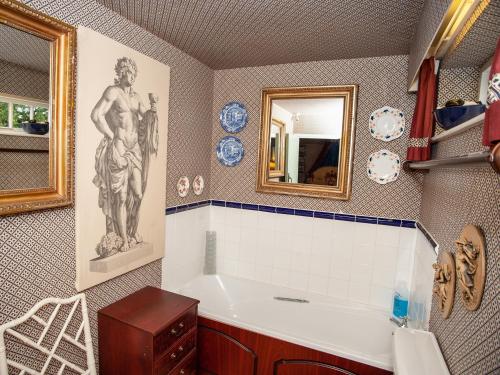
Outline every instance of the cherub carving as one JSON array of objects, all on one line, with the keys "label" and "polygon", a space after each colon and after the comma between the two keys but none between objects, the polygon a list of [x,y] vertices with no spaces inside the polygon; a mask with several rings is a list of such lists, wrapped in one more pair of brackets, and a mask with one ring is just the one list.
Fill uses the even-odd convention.
[{"label": "cherub carving", "polygon": [[480,251],[476,248],[475,248],[472,242],[466,240],[462,242],[456,241],[457,248],[456,255],[456,267],[458,275],[458,279],[462,288],[464,298],[468,301],[473,300],[473,295],[472,290],[474,286],[474,277],[477,267],[477,258]]},{"label": "cherub carving", "polygon": [[444,264],[434,263],[433,267],[435,271],[434,279],[438,284],[433,288],[433,292],[439,297],[440,303],[440,310],[443,311],[445,307],[446,302],[448,298],[447,286],[451,279],[451,272],[450,268],[448,264]]}]

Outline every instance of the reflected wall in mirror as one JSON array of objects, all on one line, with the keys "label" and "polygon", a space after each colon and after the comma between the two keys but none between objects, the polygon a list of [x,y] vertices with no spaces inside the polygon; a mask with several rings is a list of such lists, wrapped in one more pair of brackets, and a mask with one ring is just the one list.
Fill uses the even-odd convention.
[{"label": "reflected wall in mirror", "polygon": [[74,28],[15,1],[0,0],[0,206],[0,215],[66,205],[72,203],[72,107]]},{"label": "reflected wall in mirror", "polygon": [[311,196],[346,200],[350,198],[352,167],[352,158],[357,85],[294,88],[274,88],[264,89],[262,93],[262,107],[257,192]]},{"label": "reflected wall in mirror", "polygon": [[0,82],[0,191],[23,189],[47,188],[49,184],[49,142],[50,77],[50,57],[51,45],[49,41],[24,31],[8,25],[0,24],[0,69],[1,73]]}]

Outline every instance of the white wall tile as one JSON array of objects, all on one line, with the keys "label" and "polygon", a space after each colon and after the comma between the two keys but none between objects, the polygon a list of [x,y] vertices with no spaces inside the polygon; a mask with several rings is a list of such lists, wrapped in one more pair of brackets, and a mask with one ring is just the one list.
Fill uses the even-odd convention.
[{"label": "white wall tile", "polygon": [[361,282],[355,282],[351,281],[349,284],[349,300],[366,304],[369,304],[370,300],[370,284]]},{"label": "white wall tile", "polygon": [[329,278],[328,289],[328,295],[338,298],[343,299],[347,299],[348,297],[349,285],[349,281],[335,278],[330,277],[332,278]]},{"label": "white wall tile", "polygon": [[309,277],[308,286],[308,290],[313,293],[317,293],[325,295],[328,294],[328,287],[329,281],[328,277],[310,274]]},{"label": "white wall tile", "polygon": [[[167,216],[167,253],[164,262],[165,278],[180,285],[202,272],[204,259],[204,235],[208,228],[217,232],[217,268],[219,273],[260,281],[359,302],[390,311],[392,307],[392,295],[397,281],[404,280],[411,284],[411,294],[423,307],[432,296],[418,290],[422,288],[429,289],[420,281],[413,284],[411,276],[430,261],[415,248],[428,249],[428,241],[418,236],[415,229],[323,219],[212,206]],[[419,306],[418,315],[428,314],[428,309]]]},{"label": "white wall tile", "polygon": [[271,283],[272,281],[272,272],[273,270],[271,266],[262,265],[256,264],[255,269],[255,280],[266,283]]},{"label": "white wall tile", "polygon": [[309,274],[316,276],[328,277],[330,272],[330,268],[331,256],[330,254],[321,254],[319,255],[311,254],[309,265]]},{"label": "white wall tile", "polygon": [[353,239],[354,239],[353,243],[357,246],[361,246],[372,245],[377,236],[377,229],[378,225],[373,224],[357,223],[353,223],[354,234]]},{"label": "white wall tile", "polygon": [[289,270],[285,269],[273,268],[271,282],[276,285],[281,286],[287,286],[289,282]]},{"label": "white wall tile", "polygon": [[370,304],[384,309],[388,311],[392,310],[393,296],[394,291],[393,288],[387,288],[379,286],[373,285],[372,284],[370,292]]},{"label": "white wall tile", "polygon": [[377,229],[376,230],[376,244],[380,245],[384,245],[394,247],[399,247],[399,242],[400,228],[386,225],[376,225]]}]

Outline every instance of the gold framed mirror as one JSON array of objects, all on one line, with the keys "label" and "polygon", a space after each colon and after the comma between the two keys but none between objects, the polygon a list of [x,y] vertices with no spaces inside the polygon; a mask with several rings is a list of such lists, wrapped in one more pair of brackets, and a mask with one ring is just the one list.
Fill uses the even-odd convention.
[{"label": "gold framed mirror", "polygon": [[34,10],[27,6],[12,0],[0,0],[0,38],[7,42],[0,45],[0,63],[11,76],[0,76],[0,215],[5,215],[73,204],[73,101],[75,30],[72,26]]},{"label": "gold framed mirror", "polygon": [[351,199],[352,162],[354,149],[355,120],[358,85],[344,85],[339,86],[290,87],[286,88],[267,88],[262,90],[262,100],[257,183],[257,192],[306,196],[345,200]]}]

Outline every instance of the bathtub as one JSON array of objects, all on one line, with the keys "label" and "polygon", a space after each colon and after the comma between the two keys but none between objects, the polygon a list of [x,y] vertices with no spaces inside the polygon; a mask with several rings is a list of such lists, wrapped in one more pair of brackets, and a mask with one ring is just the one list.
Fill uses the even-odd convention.
[{"label": "bathtub", "polygon": [[[313,294],[250,280],[240,279],[223,275],[203,275],[193,280],[175,291],[175,292],[200,300],[199,315],[203,317],[272,337],[347,359],[383,369],[393,371],[391,351],[392,336],[395,326],[389,321],[387,312],[317,294]],[[273,299],[278,297],[305,299],[308,303],[291,302]]]}]

